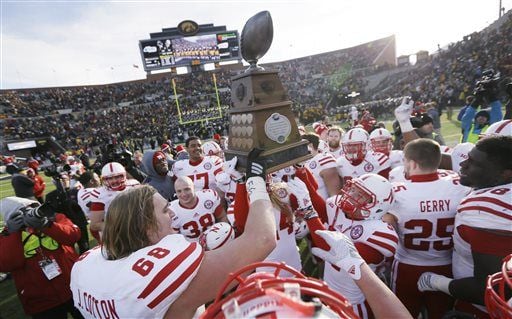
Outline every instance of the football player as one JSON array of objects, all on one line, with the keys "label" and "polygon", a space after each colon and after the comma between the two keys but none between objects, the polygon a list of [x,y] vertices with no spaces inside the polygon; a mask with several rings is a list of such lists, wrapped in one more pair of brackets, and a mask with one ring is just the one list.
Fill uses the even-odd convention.
[{"label": "football player", "polygon": [[341,188],[341,181],[338,175],[336,163],[336,159],[331,154],[319,152],[318,147],[320,141],[318,136],[314,134],[306,134],[301,137],[309,142],[308,147],[309,151],[314,157],[308,161],[305,166],[312,172],[318,184],[318,193],[325,199],[338,193]]},{"label": "football player", "polygon": [[209,189],[215,189],[216,185],[215,180],[215,175],[222,171],[222,160],[218,157],[205,157],[201,148],[202,144],[200,138],[193,136],[187,139],[185,143],[185,148],[189,155],[189,159],[187,160],[177,161],[172,168],[175,178],[186,176],[193,180],[196,190]]},{"label": "football player", "polygon": [[484,295],[487,276],[494,274],[500,270],[503,258],[512,253],[512,207],[511,203],[512,191],[512,136],[491,136],[478,141],[473,149],[469,152],[467,160],[461,163],[460,178],[460,183],[473,188],[470,194],[463,198],[458,207],[458,212],[455,217],[453,236],[454,249],[453,254],[453,276],[439,273],[434,271],[423,274],[418,281],[418,288],[423,291],[440,291],[457,298],[455,309],[479,318],[486,318],[488,314],[484,306]]},{"label": "football player", "polygon": [[395,226],[400,238],[398,247],[392,267],[392,279],[391,288],[408,309],[414,317],[418,316],[422,307],[426,307],[429,318],[441,318],[445,312],[451,309],[453,302],[452,298],[442,293],[424,293],[418,290],[416,283],[419,277],[423,272],[432,271],[451,276],[451,269],[453,244],[452,239],[453,226],[457,207],[464,196],[468,194],[469,188],[460,185],[458,178],[440,178],[437,170],[441,159],[441,151],[438,143],[430,139],[417,139],[407,144],[404,150],[404,169],[410,180],[402,183],[394,183],[394,192],[395,202],[386,220]]},{"label": "football player", "polygon": [[140,184],[137,180],[126,178],[126,170],[120,163],[114,162],[109,162],[102,169],[102,175],[101,177],[103,186],[95,189],[90,192],[91,200],[89,219],[90,219],[90,230],[101,232],[104,227],[104,218],[111,202],[118,194],[126,190]]},{"label": "football player", "polygon": [[174,230],[182,234],[190,241],[198,241],[200,236],[212,225],[217,222],[228,222],[225,210],[221,203],[219,195],[213,190],[207,189],[196,191],[193,181],[188,177],[184,176],[177,179],[175,183],[176,192],[178,199],[174,200],[170,203],[170,209],[173,216],[172,222]]},{"label": "football player", "polygon": [[363,128],[354,128],[345,133],[342,139],[342,145],[345,156],[341,157],[337,160],[337,167],[339,175],[346,181],[352,178],[358,177],[367,173],[373,173],[378,174],[387,179],[390,171],[390,164],[388,156],[381,153],[377,153],[372,151],[368,152],[369,135]]}]

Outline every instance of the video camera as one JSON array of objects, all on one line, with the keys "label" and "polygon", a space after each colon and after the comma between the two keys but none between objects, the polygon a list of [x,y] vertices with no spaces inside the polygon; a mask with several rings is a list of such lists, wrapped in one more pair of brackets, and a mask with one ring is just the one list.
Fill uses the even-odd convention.
[{"label": "video camera", "polygon": [[483,71],[481,79],[478,81],[476,83],[474,91],[474,95],[484,94],[484,95],[498,90],[498,84],[500,80],[500,74],[499,72],[495,73],[496,72],[492,69],[488,69],[488,70]]},{"label": "video camera", "polygon": [[115,150],[114,152],[110,154],[112,159],[112,161],[117,162],[124,166],[126,168],[131,168],[134,164],[132,158],[132,154],[130,151],[126,150]]}]

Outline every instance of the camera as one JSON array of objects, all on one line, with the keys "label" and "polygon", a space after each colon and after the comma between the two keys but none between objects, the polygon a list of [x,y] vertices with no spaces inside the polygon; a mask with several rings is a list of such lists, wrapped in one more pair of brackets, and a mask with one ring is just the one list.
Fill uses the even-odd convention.
[{"label": "camera", "polygon": [[482,72],[482,76],[480,80],[476,82],[475,88],[474,91],[474,95],[485,93],[489,93],[494,90],[497,90],[497,87],[500,80],[500,74],[499,72],[495,73],[494,69],[489,69]]},{"label": "camera", "polygon": [[51,206],[50,204],[46,203],[42,204],[42,205],[35,207],[28,206],[21,209],[24,215],[31,217],[41,218],[48,217],[52,217],[55,215],[55,211]]}]

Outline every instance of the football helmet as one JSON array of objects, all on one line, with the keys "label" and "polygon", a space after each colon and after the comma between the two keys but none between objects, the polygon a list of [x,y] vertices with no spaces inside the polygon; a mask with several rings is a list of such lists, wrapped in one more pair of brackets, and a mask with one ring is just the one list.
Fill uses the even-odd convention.
[{"label": "football helmet", "polygon": [[28,167],[34,169],[32,170],[37,170],[39,166],[39,162],[38,161],[34,159],[30,159],[27,163],[27,165]]},{"label": "football helmet", "polygon": [[[388,212],[393,201],[393,195],[392,186],[390,182],[380,175],[369,173],[353,179],[348,180],[341,191],[342,195],[337,204],[346,214],[357,218],[361,217],[365,219],[381,219],[384,214]],[[360,212],[360,216],[355,216],[356,212]]]},{"label": "football helmet", "polygon": [[460,172],[460,163],[468,159],[468,153],[472,150],[475,145],[474,144],[469,142],[464,142],[466,143],[461,143],[456,145],[453,149],[451,153],[452,170],[458,173]]},{"label": "football helmet", "polygon": [[488,277],[485,294],[485,304],[491,318],[496,319],[501,318],[512,318],[512,297],[507,300],[506,291],[512,289],[512,253],[504,259],[501,272],[496,273]]},{"label": "football helmet", "polygon": [[361,128],[353,128],[343,135],[342,140],[342,148],[346,158],[351,162],[355,161],[359,161],[363,160],[366,155],[367,151],[367,144],[369,139],[369,135],[367,131]]},{"label": "football helmet", "polygon": [[201,236],[199,241],[202,246],[207,250],[213,250],[219,248],[228,242],[235,238],[235,231],[229,223],[225,222],[220,222],[214,224],[205,231]]},{"label": "football helmet", "polygon": [[214,141],[208,141],[201,146],[202,148],[203,154],[207,156],[217,156],[222,158],[223,157],[222,152],[222,150],[218,143]]},{"label": "football helmet", "polygon": [[126,186],[126,171],[123,165],[119,163],[115,162],[110,162],[103,166],[102,171],[102,180],[104,185],[108,188],[115,191],[119,191],[123,190]]},{"label": "football helmet", "polygon": [[373,151],[383,153],[387,155],[389,154],[392,148],[392,137],[390,132],[386,129],[382,128],[378,128],[378,129],[373,130],[369,136],[370,142],[371,148],[372,146]]},{"label": "football helmet", "polygon": [[[262,262],[249,265],[230,275],[222,287],[213,303],[205,311],[200,318],[257,318],[261,316],[276,318],[310,318],[314,317],[325,318],[357,318],[350,303],[342,296],[327,286],[324,282],[317,279],[306,277],[296,270],[282,263]],[[248,276],[244,275],[260,267],[270,267],[275,270],[265,273],[259,272]],[[239,283],[238,288],[223,299],[223,295],[229,291],[228,287],[237,281]],[[283,279],[279,275],[283,272],[291,273],[293,277]]]},{"label": "football helmet", "polygon": [[508,119],[493,123],[494,124],[490,125],[484,133],[480,135],[480,138],[483,138],[493,136],[512,136],[512,120]]}]

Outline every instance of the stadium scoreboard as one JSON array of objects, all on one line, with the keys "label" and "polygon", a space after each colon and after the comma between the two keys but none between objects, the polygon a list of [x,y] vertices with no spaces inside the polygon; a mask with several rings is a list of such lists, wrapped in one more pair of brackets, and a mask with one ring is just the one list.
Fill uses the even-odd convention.
[{"label": "stadium scoreboard", "polygon": [[180,23],[177,28],[165,28],[160,32],[150,34],[151,38],[139,41],[139,46],[144,68],[146,72],[183,66],[196,66],[209,63],[213,63],[232,60],[241,60],[240,52],[239,35],[237,30],[227,31],[225,26],[213,26],[212,24],[198,25],[194,21],[187,20]]}]

